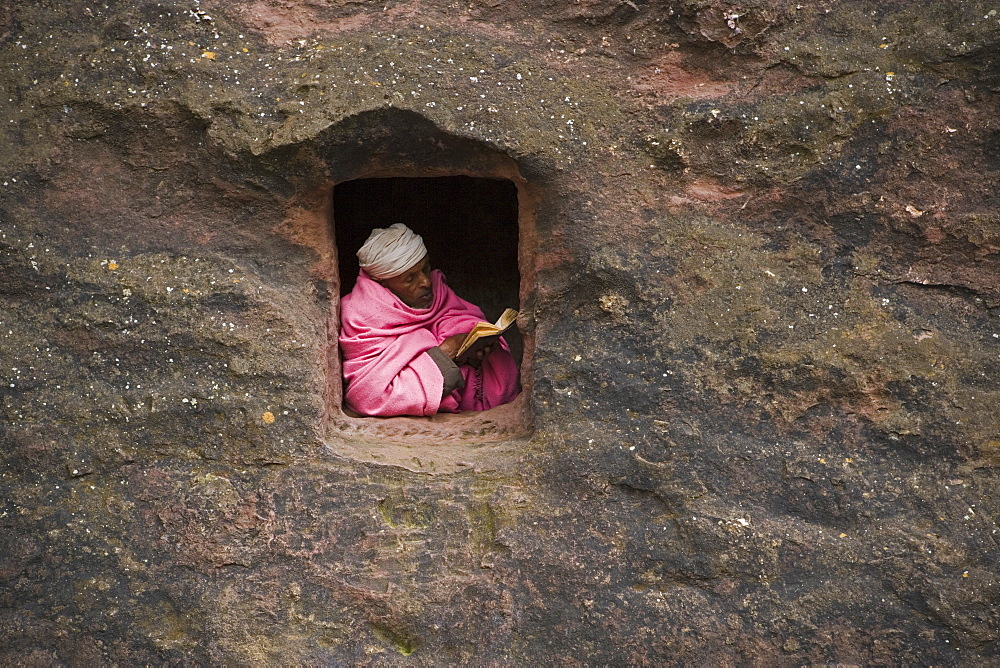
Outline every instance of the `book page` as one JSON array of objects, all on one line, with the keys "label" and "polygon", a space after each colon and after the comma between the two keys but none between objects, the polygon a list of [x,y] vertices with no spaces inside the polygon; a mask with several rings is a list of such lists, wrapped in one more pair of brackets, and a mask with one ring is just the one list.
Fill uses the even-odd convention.
[{"label": "book page", "polygon": [[518,314],[516,310],[507,308],[495,324],[480,322],[476,324],[466,337],[455,356],[458,360],[478,339],[488,336],[497,336],[510,327],[514,322]]},{"label": "book page", "polygon": [[514,323],[518,314],[518,311],[508,308],[503,313],[498,320],[495,325],[501,331],[503,331],[510,327],[510,325]]}]

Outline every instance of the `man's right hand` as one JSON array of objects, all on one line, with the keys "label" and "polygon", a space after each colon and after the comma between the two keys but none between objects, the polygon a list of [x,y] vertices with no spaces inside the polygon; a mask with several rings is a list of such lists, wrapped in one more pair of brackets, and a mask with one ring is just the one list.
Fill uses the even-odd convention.
[{"label": "man's right hand", "polygon": [[468,333],[460,333],[446,338],[438,347],[450,358],[454,360],[456,357],[457,353]]}]

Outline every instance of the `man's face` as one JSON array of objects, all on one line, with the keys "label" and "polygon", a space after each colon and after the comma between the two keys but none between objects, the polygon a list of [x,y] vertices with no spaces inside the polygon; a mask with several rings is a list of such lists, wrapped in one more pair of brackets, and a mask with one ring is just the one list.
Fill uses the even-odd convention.
[{"label": "man's face", "polygon": [[391,291],[407,305],[412,308],[425,309],[429,307],[433,300],[433,292],[430,274],[431,268],[429,257],[425,256],[423,259],[398,276],[381,280],[380,283]]}]

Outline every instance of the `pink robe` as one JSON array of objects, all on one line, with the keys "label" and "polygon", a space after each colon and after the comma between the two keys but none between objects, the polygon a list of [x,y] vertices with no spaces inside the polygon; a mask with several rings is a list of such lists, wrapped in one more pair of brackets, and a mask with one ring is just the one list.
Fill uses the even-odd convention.
[{"label": "pink robe", "polygon": [[435,269],[432,273],[433,301],[428,309],[410,308],[390,291],[361,271],[354,289],[341,302],[341,332],[339,340],[346,388],[345,399],[347,406],[359,414],[371,416],[426,416],[441,412],[484,410],[510,402],[518,393],[518,368],[505,342],[484,360],[479,371],[468,366],[459,366],[467,385],[443,397],[444,379],[438,366],[426,352],[454,334],[467,332],[485,317],[480,309],[458,297],[447,285],[441,272]]}]

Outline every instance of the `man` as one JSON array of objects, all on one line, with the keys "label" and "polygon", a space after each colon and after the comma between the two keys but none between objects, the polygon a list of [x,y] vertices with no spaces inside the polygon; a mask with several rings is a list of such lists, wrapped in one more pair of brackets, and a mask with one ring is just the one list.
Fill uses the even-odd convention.
[{"label": "man", "polygon": [[459,298],[447,285],[440,270],[432,270],[422,238],[400,222],[384,229],[376,229],[357,253],[361,268],[355,288],[342,300],[340,345],[346,386],[345,401],[349,409],[366,416],[427,416],[442,412],[485,410],[511,401],[519,391],[518,368],[505,342],[483,350],[471,360],[456,361],[456,354],[467,333],[485,317],[479,308]]}]

